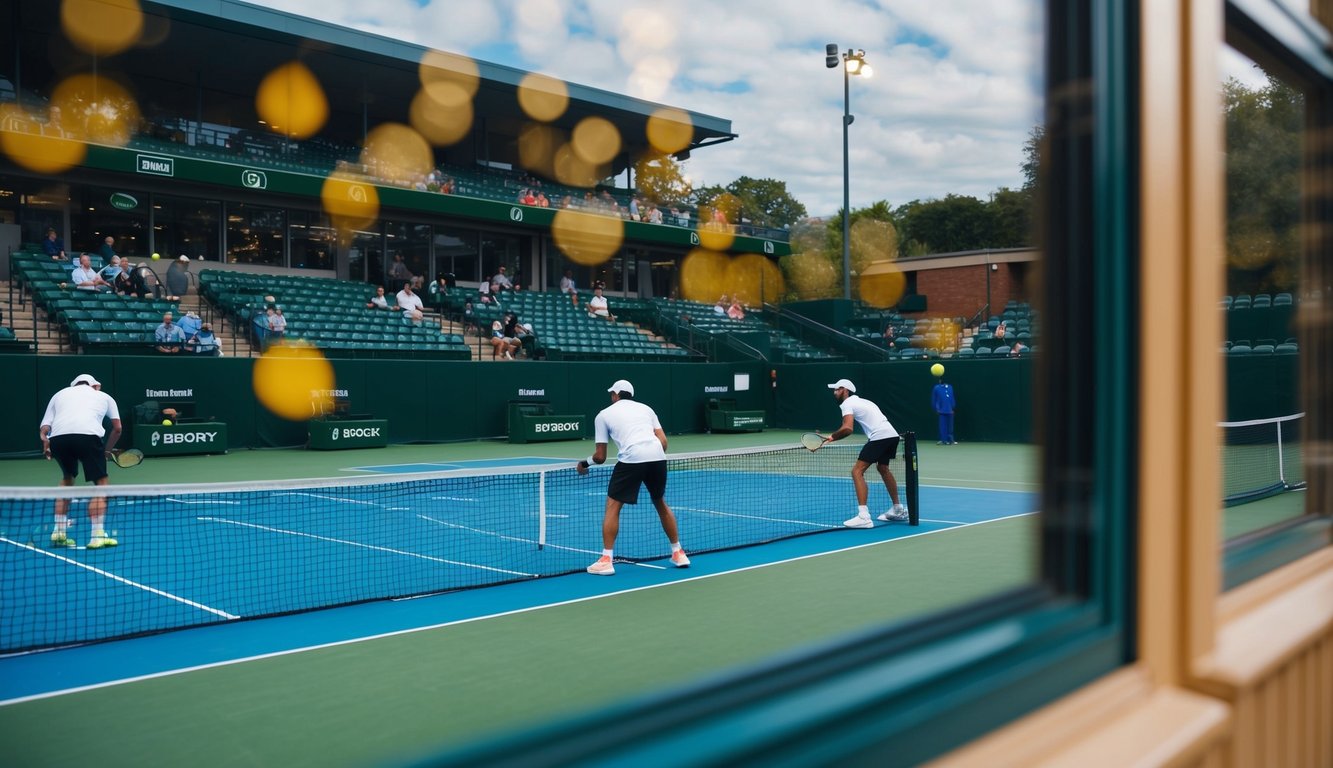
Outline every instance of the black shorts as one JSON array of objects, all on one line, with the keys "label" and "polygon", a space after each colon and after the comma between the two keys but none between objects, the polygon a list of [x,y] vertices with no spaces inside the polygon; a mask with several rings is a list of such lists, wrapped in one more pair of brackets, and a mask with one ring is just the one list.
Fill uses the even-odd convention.
[{"label": "black shorts", "polygon": [[890,438],[886,438],[867,442],[862,448],[858,456],[858,460],[870,464],[887,464],[897,457],[897,451],[900,440],[899,435]]},{"label": "black shorts", "polygon": [[637,504],[640,485],[646,485],[651,499],[655,501],[664,496],[667,477],[667,462],[663,460],[643,463],[617,463],[609,483],[607,493],[608,497],[626,504]]},{"label": "black shorts", "polygon": [[103,438],[94,435],[82,434],[67,434],[50,437],[50,446],[52,457],[60,466],[64,477],[70,479],[77,478],[80,461],[83,467],[85,480],[89,482],[95,482],[108,476]]}]

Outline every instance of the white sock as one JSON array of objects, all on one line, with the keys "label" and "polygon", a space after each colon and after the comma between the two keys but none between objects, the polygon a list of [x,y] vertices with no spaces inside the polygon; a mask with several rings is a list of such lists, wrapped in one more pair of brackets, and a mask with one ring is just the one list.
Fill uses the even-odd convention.
[{"label": "white sock", "polygon": [[613,558],[613,549],[602,549],[602,556],[606,558]]},{"label": "white sock", "polygon": [[55,531],[63,534],[68,530],[69,522],[67,514],[57,514],[55,517]]},{"label": "white sock", "polygon": [[858,516],[864,518],[868,518],[870,515],[867,505],[859,505],[857,508],[858,512]]},{"label": "white sock", "polygon": [[671,544],[672,552],[680,551],[682,548],[679,542],[674,542]]}]

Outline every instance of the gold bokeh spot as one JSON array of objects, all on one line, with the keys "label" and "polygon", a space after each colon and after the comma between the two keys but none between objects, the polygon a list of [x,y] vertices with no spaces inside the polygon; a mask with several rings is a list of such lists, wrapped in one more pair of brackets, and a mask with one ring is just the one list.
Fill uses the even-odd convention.
[{"label": "gold bokeh spot", "polygon": [[554,217],[551,226],[552,239],[563,254],[573,262],[586,266],[595,266],[605,262],[618,252],[624,239],[624,223],[619,218],[569,209],[558,209]]},{"label": "gold bokeh spot", "polygon": [[663,154],[671,154],[683,150],[689,146],[693,137],[693,125],[688,114],[682,110],[671,108],[663,108],[654,112],[649,118],[646,125],[646,137],[655,150]]},{"label": "gold bokeh spot", "polygon": [[766,302],[777,302],[785,291],[785,281],[780,269],[774,262],[759,254],[749,253],[737,256],[729,261],[726,272],[726,282],[729,292],[740,299],[746,306],[757,307]]},{"label": "gold bokeh spot", "polygon": [[620,133],[612,123],[604,118],[594,116],[585,118],[578,123],[572,133],[570,144],[577,155],[588,163],[595,166],[609,163],[620,151],[622,144]]},{"label": "gold bokeh spot", "polygon": [[553,158],[553,170],[557,180],[566,185],[587,188],[594,187],[601,176],[598,172],[598,167],[586,161],[574,150],[570,144],[564,144],[557,149]]},{"label": "gold bokeh spot", "polygon": [[63,123],[69,136],[97,143],[124,147],[139,127],[141,118],[137,102],[127,89],[114,79],[90,74],[79,74],[67,78],[53,89],[50,105],[61,109]]},{"label": "gold bokeh spot", "polygon": [[66,35],[75,46],[86,52],[105,56],[122,52],[138,42],[144,25],[144,16],[138,0],[63,0],[61,6],[61,25]]},{"label": "gold bokeh spot", "polygon": [[337,229],[342,233],[371,227],[379,216],[379,202],[376,188],[371,184],[361,179],[336,170],[326,178],[321,190],[321,199],[324,211],[329,215]]},{"label": "gold bokeh spot", "polygon": [[452,106],[439,103],[422,90],[414,97],[410,109],[410,121],[413,128],[431,143],[437,146],[448,146],[459,142],[469,134],[474,120],[474,113],[471,101],[467,100]]},{"label": "gold bokeh spot", "polygon": [[13,162],[31,171],[48,174],[63,172],[82,163],[86,155],[86,143],[59,137],[41,135],[41,125],[33,117],[13,104],[0,105],[0,151]]},{"label": "gold bokeh spot", "polygon": [[424,137],[411,127],[400,123],[383,123],[370,131],[361,154],[361,161],[375,177],[401,182],[411,182],[429,173],[433,168],[433,152],[430,145]]},{"label": "gold bokeh spot", "polygon": [[327,411],[332,402],[329,394],[334,387],[335,377],[332,366],[319,350],[302,341],[285,341],[273,345],[255,362],[253,370],[253,388],[256,396],[262,405],[277,416],[290,421],[304,421]]},{"label": "gold bokeh spot", "polygon": [[860,298],[867,304],[873,307],[882,309],[894,306],[902,299],[906,285],[905,274],[891,261],[878,261],[871,264],[861,272],[858,281],[858,290]]},{"label": "gold bokeh spot", "polygon": [[560,117],[566,111],[569,101],[567,85],[562,81],[544,74],[530,73],[523,77],[518,86],[517,97],[520,107],[529,118],[542,122],[550,122]]},{"label": "gold bokeh spot", "polygon": [[527,170],[554,176],[554,159],[557,149],[564,144],[564,136],[560,130],[548,125],[537,123],[533,123],[526,126],[520,133],[518,140],[518,146],[520,165]]},{"label": "gold bokeh spot", "polygon": [[704,248],[697,248],[690,251],[682,262],[680,272],[680,287],[683,298],[696,302],[713,303],[729,291],[728,274],[728,259],[725,254]]},{"label": "gold bokeh spot", "polygon": [[[419,78],[424,88],[433,94],[441,94],[445,98],[459,98],[448,94],[457,93],[469,100],[475,95],[479,87],[480,78],[478,65],[472,58],[455,54],[432,50],[424,55],[419,65]],[[457,91],[445,86],[453,86]]]},{"label": "gold bokeh spot", "polygon": [[261,82],[256,93],[256,110],[261,119],[265,120],[272,131],[303,140],[315,135],[324,127],[329,115],[329,104],[323,89],[313,72],[302,62],[294,61],[279,66],[271,71]]}]

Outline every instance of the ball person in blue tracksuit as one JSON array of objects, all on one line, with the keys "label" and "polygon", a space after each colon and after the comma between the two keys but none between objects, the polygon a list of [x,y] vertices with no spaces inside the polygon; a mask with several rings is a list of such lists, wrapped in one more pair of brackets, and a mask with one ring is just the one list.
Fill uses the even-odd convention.
[{"label": "ball person in blue tracksuit", "polygon": [[954,438],[954,413],[956,405],[954,392],[951,385],[941,379],[932,389],[932,406],[938,415],[939,437],[937,444],[944,445],[953,445],[957,444]]}]

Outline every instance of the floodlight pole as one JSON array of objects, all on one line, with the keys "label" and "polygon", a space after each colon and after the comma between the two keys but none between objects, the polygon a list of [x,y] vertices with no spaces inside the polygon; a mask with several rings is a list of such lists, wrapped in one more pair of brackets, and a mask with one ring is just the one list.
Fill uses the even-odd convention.
[{"label": "floodlight pole", "polygon": [[850,112],[849,80],[850,76],[846,62],[853,52],[849,49],[843,56],[844,94],[844,110],[842,131],[843,137],[843,185],[842,258],[844,278],[844,299],[851,300],[849,221],[850,223],[849,193],[849,127],[854,119]]}]

